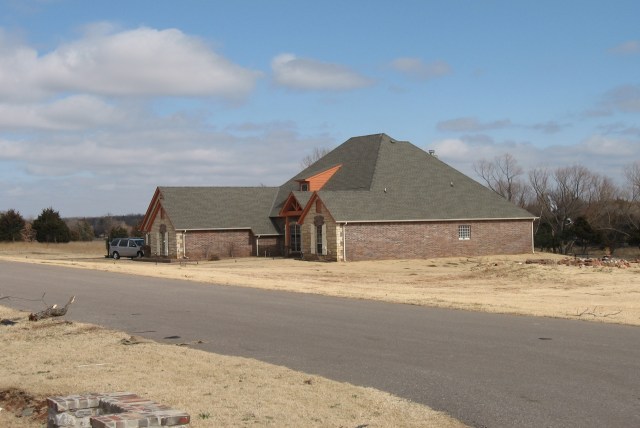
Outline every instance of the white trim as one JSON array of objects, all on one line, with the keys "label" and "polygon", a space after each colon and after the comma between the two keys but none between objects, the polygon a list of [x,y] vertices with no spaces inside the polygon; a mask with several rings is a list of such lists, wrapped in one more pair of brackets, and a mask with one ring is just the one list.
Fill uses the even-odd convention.
[{"label": "white trim", "polygon": [[532,221],[531,228],[531,238],[532,254],[536,253],[535,252],[535,247],[534,230],[534,225]]},{"label": "white trim", "polygon": [[321,228],[322,232],[322,255],[326,255],[328,254],[327,247],[327,226],[324,222]]},{"label": "white trim", "polygon": [[310,229],[310,240],[311,246],[310,253],[312,254],[316,254],[317,252],[316,243],[317,245],[316,238],[316,228],[318,227],[314,225],[308,229]]}]

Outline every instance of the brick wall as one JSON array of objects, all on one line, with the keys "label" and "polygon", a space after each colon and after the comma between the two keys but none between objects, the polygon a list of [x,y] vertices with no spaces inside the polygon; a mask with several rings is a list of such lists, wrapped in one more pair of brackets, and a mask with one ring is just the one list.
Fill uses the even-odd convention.
[{"label": "brick wall", "polygon": [[[423,258],[458,256],[477,256],[503,254],[523,254],[532,252],[531,220],[497,221],[430,222],[426,223],[349,223],[346,227],[346,245],[347,261],[382,259]],[[469,225],[471,230],[471,238],[467,240],[458,240],[458,225]]]},{"label": "brick wall", "polygon": [[186,257],[193,259],[210,259],[213,257],[221,258],[236,257],[248,257],[254,254],[254,238],[250,231],[246,230],[225,230],[223,231],[188,231],[185,236],[186,248]]},{"label": "brick wall", "polygon": [[259,240],[258,257],[278,257],[283,255],[283,237],[275,236],[269,236],[267,237],[261,237]]},{"label": "brick wall", "polygon": [[[188,231],[184,237],[186,245],[186,258],[197,260],[207,260],[215,257],[219,258],[238,257],[247,257],[256,255],[256,238],[250,230],[224,230],[222,231]],[[259,254],[262,258],[267,251],[267,256],[281,256],[281,239],[276,236],[272,237],[261,237],[258,246]]]}]

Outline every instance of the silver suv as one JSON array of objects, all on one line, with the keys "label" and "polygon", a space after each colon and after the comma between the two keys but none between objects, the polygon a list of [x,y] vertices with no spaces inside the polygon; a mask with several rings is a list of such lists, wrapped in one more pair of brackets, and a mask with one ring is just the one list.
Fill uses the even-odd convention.
[{"label": "silver suv", "polygon": [[132,258],[137,257],[139,258],[144,256],[144,238],[117,238],[112,240],[109,246],[109,254],[112,258],[117,259],[121,257],[130,257]]}]

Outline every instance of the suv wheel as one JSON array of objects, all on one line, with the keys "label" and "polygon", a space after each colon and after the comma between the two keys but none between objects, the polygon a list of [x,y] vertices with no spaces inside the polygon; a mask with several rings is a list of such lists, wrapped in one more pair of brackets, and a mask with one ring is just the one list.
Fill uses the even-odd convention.
[{"label": "suv wheel", "polygon": [[115,258],[116,260],[120,258],[120,256],[118,252],[113,252],[112,256],[114,260]]}]

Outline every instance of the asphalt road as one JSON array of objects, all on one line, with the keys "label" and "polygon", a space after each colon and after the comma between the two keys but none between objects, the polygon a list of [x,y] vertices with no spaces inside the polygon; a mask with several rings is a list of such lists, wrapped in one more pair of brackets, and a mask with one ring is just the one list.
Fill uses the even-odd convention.
[{"label": "asphalt road", "polygon": [[[107,326],[169,343],[203,340],[207,343],[194,347],[216,353],[249,357],[337,380],[380,389],[444,411],[474,427],[640,427],[640,328],[544,318],[487,314],[244,288],[206,285],[197,283],[28,264],[0,262],[0,295],[36,299],[46,292],[46,303],[64,304],[72,294],[78,298],[66,318]],[[0,304],[31,311],[41,310],[41,303],[12,298]]]}]

